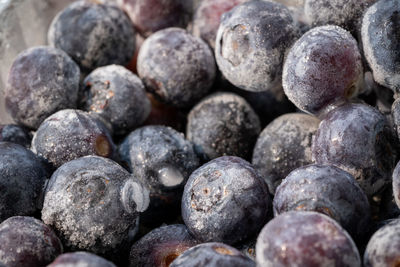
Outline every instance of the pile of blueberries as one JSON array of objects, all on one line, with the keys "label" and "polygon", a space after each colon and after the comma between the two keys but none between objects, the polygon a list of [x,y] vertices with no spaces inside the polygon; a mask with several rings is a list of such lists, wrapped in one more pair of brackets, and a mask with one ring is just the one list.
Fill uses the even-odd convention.
[{"label": "pile of blueberries", "polygon": [[400,115],[400,4],[399,0],[129,0],[80,0],[72,3],[55,17],[48,31],[48,46],[32,47],[20,53],[12,65],[4,92],[7,109],[16,124],[0,125],[0,266],[14,267],[121,266],[221,267],[250,266],[400,266],[400,169]]}]

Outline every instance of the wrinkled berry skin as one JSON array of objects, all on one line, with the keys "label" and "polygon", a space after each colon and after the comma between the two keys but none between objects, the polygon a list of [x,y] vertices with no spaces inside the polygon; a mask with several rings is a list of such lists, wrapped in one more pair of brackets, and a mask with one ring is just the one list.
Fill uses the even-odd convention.
[{"label": "wrinkled berry skin", "polygon": [[200,162],[193,148],[192,143],[186,140],[183,135],[169,127],[161,126],[145,126],[134,131],[126,137],[119,147],[119,152],[120,160],[127,165],[128,169],[144,184],[150,189],[150,206],[141,217],[141,223],[152,224],[160,224],[174,218],[179,214],[180,204],[183,188],[189,176],[195,169],[199,167]]},{"label": "wrinkled berry skin", "polygon": [[146,267],[169,267],[172,261],[188,249],[200,243],[193,238],[188,231],[186,226],[181,224],[177,224],[175,225],[169,225],[154,229],[143,237],[132,246],[130,253],[130,266],[133,267],[139,266]]},{"label": "wrinkled berry skin", "polygon": [[115,260],[121,260],[120,255],[126,250],[136,230],[139,213],[145,210],[149,204],[148,191],[128,172],[112,160],[96,156],[86,156],[66,163],[54,172],[46,188],[42,213],[42,220],[56,231],[62,240],[64,245],[73,251],[84,250],[109,257]]},{"label": "wrinkled berry skin", "polygon": [[48,43],[52,46],[63,50],[77,62],[83,72],[87,73],[98,67],[113,64],[125,65],[129,62],[134,53],[135,47],[135,32],[132,24],[127,15],[120,9],[114,5],[104,4],[100,4],[95,1],[85,1],[83,0],[74,2],[61,11],[53,20],[48,31]]},{"label": "wrinkled berry skin", "polygon": [[390,183],[391,175],[396,163],[396,147],[397,141],[394,132],[389,125],[385,117],[377,110],[370,106],[362,104],[346,104],[329,112],[320,124],[314,139],[312,149],[312,157],[315,162],[319,164],[332,164],[348,172],[353,175],[369,198]]},{"label": "wrinkled berry skin", "polygon": [[10,69],[7,84],[5,90],[5,103],[8,111],[14,120],[19,124],[32,129],[37,129],[42,122],[49,116],[59,110],[69,108],[76,108],[79,88],[80,71],[78,66],[64,51],[57,49],[43,46],[30,48],[20,53],[14,61]]},{"label": "wrinkled berry skin", "polygon": [[182,217],[190,232],[199,240],[206,242],[223,242],[229,244],[233,244],[238,243],[256,234],[267,221],[271,203],[267,185],[254,169],[251,164],[241,158],[229,156],[224,156],[211,161],[194,171],[186,184],[182,198]]},{"label": "wrinkled berry skin", "polygon": [[360,237],[364,235],[370,224],[370,209],[368,199],[352,175],[332,165],[321,165],[315,164],[298,168],[290,173],[282,182],[278,187],[273,202],[273,208],[275,216],[291,210],[295,211],[299,210],[306,211],[316,211],[324,214],[334,219],[354,237]]},{"label": "wrinkled berry skin", "polygon": [[41,208],[41,196],[44,184],[47,177],[47,173],[39,158],[33,153],[20,145],[8,142],[0,142],[0,223],[9,217],[19,215],[33,215],[37,210]]},{"label": "wrinkled berry skin", "polygon": [[367,9],[363,18],[361,35],[364,53],[369,65],[372,70],[375,81],[382,85],[391,89],[396,93],[400,93],[400,57],[399,53],[400,47],[399,29],[400,25],[400,3],[396,0],[382,0],[377,2]]},{"label": "wrinkled berry skin", "polygon": [[63,249],[62,245],[59,239],[55,234],[52,229],[39,220],[32,217],[16,216],[6,220],[0,224],[0,261],[8,267],[38,267],[47,265],[49,263],[62,253]]},{"label": "wrinkled berry skin", "polygon": [[117,267],[112,262],[108,261],[103,258],[91,253],[85,252],[81,251],[83,252],[80,252],[66,253],[59,256],[50,264],[46,267],[70,267],[74,266],[81,267],[79,266],[90,267]]},{"label": "wrinkled berry skin", "polygon": [[399,263],[400,239],[400,219],[395,219],[375,232],[369,241],[366,250],[364,254],[364,267],[384,267],[397,266]]},{"label": "wrinkled berry skin", "polygon": [[245,2],[249,0],[203,0],[200,4],[196,11],[194,15],[193,22],[193,35],[201,38],[208,43],[209,46],[213,49],[215,49],[215,42],[217,33],[220,23],[222,14],[229,11],[236,6]]},{"label": "wrinkled berry skin", "polygon": [[293,20],[289,11],[284,5],[268,1],[250,1],[237,6],[228,12],[222,15],[221,22],[217,34],[215,51],[215,55],[218,66],[225,77],[233,84],[242,89],[256,92],[269,90],[277,86],[281,83],[282,68],[284,56],[290,47],[299,36],[299,31]]},{"label": "wrinkled berry skin", "polygon": [[277,187],[286,176],[293,170],[299,167],[312,163],[311,154],[312,139],[318,128],[320,120],[313,116],[307,114],[293,113],[289,113],[281,116],[277,118],[266,127],[261,133],[258,138],[253,151],[252,165],[257,169],[268,185],[270,191],[273,195]]},{"label": "wrinkled berry skin", "polygon": [[255,267],[255,262],[243,255],[241,252],[234,248],[225,244],[216,242],[206,243],[200,244],[186,251],[177,258],[171,263],[170,267],[199,267],[203,266],[214,267]]},{"label": "wrinkled berry skin", "polygon": [[109,132],[104,124],[90,115],[90,114],[80,110],[67,109],[59,111],[46,119],[41,125],[33,137],[32,144],[32,150],[38,155],[44,158],[56,168],[71,160],[88,155],[97,155],[105,157],[111,157],[114,155],[115,147]]},{"label": "wrinkled berry skin", "polygon": [[363,71],[361,57],[356,40],[349,32],[337,26],[328,25],[314,28],[305,33],[293,46],[290,50],[284,64],[282,82],[285,93],[292,102],[300,109],[306,112],[314,114],[320,113],[330,105],[342,102],[356,95],[363,79]]},{"label": "wrinkled berry skin", "polygon": [[248,160],[251,156],[252,150],[261,129],[259,118],[250,105],[241,97],[232,93],[217,93],[207,97],[197,104],[189,113],[188,118],[186,133],[187,138],[194,143],[196,148],[200,153],[204,154],[206,158],[213,159],[225,155],[238,156]]},{"label": "wrinkled berry skin", "polygon": [[0,141],[6,142],[10,142],[18,144],[28,148],[30,147],[32,137],[31,135],[25,127],[22,127],[18,125],[10,124],[5,124],[1,125],[0,123]]},{"label": "wrinkled berry skin", "polygon": [[138,32],[144,37],[148,37],[153,33],[160,30],[171,27],[176,27],[185,28],[190,20],[193,7],[193,0],[118,0],[119,5],[126,11]]},{"label": "wrinkled berry skin", "polygon": [[177,107],[190,107],[202,97],[206,95],[213,84],[216,72],[216,67],[213,55],[211,50],[204,41],[191,35],[183,29],[175,28],[169,28],[157,32],[145,40],[139,52],[137,66],[139,76],[143,81],[148,91],[154,94],[161,100],[167,104]]},{"label": "wrinkled berry skin", "polygon": [[83,105],[85,110],[91,113],[97,113],[104,119],[109,121],[112,125],[114,135],[122,135],[129,132],[143,123],[149,114],[151,108],[150,101],[146,95],[145,89],[143,83],[138,77],[122,66],[114,65],[110,65],[104,67],[98,68],[86,77],[84,81],[84,95]]},{"label": "wrinkled berry skin", "polygon": [[290,211],[276,217],[267,224],[259,234],[256,246],[256,260],[257,266],[293,266],[297,267],[304,266],[343,266],[354,267],[361,266],[361,262],[358,250],[353,241],[346,231],[335,221],[327,216],[316,212],[308,211]]},{"label": "wrinkled berry skin", "polygon": [[361,21],[365,10],[372,4],[377,0],[332,0],[305,0],[304,7],[304,11],[306,18],[312,27],[327,25],[336,25],[341,27],[353,33],[354,36],[356,36],[360,33],[361,27]]}]

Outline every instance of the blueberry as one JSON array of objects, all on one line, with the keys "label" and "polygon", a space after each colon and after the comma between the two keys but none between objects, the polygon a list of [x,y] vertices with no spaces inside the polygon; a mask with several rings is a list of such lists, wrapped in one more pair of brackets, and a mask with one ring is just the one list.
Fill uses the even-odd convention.
[{"label": "blueberry", "polygon": [[169,267],[172,261],[188,249],[194,246],[198,243],[189,233],[185,225],[178,224],[174,225],[169,225],[154,229],[143,237],[132,246],[130,253],[130,266],[133,267],[139,266],[144,267],[151,267],[155,266],[164,267]]},{"label": "blueberry", "polygon": [[400,219],[395,219],[375,232],[369,241],[366,250],[364,254],[364,267],[371,267],[376,266],[382,267],[397,266],[399,263],[399,257],[400,235]]},{"label": "blueberry", "polygon": [[290,50],[284,64],[282,81],[284,90],[289,99],[300,109],[309,113],[315,114],[322,113],[331,105],[342,102],[356,95],[358,92],[363,80],[363,73],[361,57],[358,47],[357,42],[351,34],[345,30],[337,26],[328,25],[314,28],[305,33],[293,46]]},{"label": "blueberry", "polygon": [[307,114],[291,113],[280,116],[277,118],[266,127],[261,133],[257,140],[253,153],[252,163],[267,183],[271,193],[275,193],[276,188],[287,175],[293,170],[299,167],[312,163],[311,154],[312,139],[316,132],[320,121],[315,117]]},{"label": "blueberry", "polygon": [[367,231],[370,224],[370,208],[368,199],[352,175],[332,165],[323,165],[313,164],[296,169],[289,174],[278,187],[273,202],[273,208],[275,216],[291,210],[316,211],[324,214],[334,219],[354,237],[362,237]]},{"label": "blueberry", "polygon": [[176,27],[185,28],[190,20],[193,7],[193,0],[118,0],[121,6],[127,13],[131,19],[135,27],[142,36],[147,37],[153,33],[160,30],[171,27]]},{"label": "blueberry", "polygon": [[395,201],[398,207],[400,208],[400,163],[398,162],[393,172],[392,178],[392,182],[393,194]]},{"label": "blueberry", "polygon": [[127,15],[116,6],[108,4],[101,4],[95,1],[82,1],[74,2],[61,11],[53,20],[48,31],[48,43],[52,46],[63,50],[75,60],[85,74],[98,67],[113,64],[124,65],[128,63],[134,54],[135,46],[135,32],[132,24]]},{"label": "blueberry", "polygon": [[56,168],[69,161],[87,155],[97,155],[105,157],[114,157],[115,146],[112,140],[109,132],[106,127],[101,121],[94,118],[90,114],[80,110],[67,109],[59,111],[46,119],[41,125],[33,137],[32,144],[32,150],[38,155],[44,158]]},{"label": "blueberry", "polygon": [[284,5],[268,1],[250,1],[237,6],[228,12],[223,14],[217,34],[215,51],[215,55],[218,66],[225,77],[233,84],[242,89],[258,92],[272,89],[281,83],[282,68],[284,56],[288,49],[299,36],[299,31],[293,20],[289,11]]},{"label": "blueberry", "polygon": [[70,267],[74,266],[78,267],[82,266],[87,267],[117,267],[112,262],[108,261],[103,258],[91,253],[85,252],[69,252],[71,253],[66,253],[59,256],[50,264],[46,267]]},{"label": "blueberry", "polygon": [[186,184],[182,198],[182,217],[190,232],[198,239],[205,242],[215,241],[230,244],[238,243],[257,234],[268,219],[271,202],[266,183],[263,180],[249,163],[241,158],[229,156],[225,156],[213,160],[194,171]]},{"label": "blueberry", "polygon": [[51,228],[44,224],[40,220],[30,217],[20,216],[16,216],[7,219],[0,224],[0,261],[8,267],[38,267],[47,265],[59,255],[63,250],[62,244]]},{"label": "blueberry", "polygon": [[180,256],[171,263],[170,267],[198,267],[202,266],[213,267],[255,267],[255,262],[245,256],[238,250],[225,244],[216,242],[212,242],[210,243],[206,243],[200,244],[186,251]]},{"label": "blueberry", "polygon": [[372,70],[375,81],[382,85],[391,89],[396,93],[399,93],[400,87],[400,57],[399,53],[400,45],[400,33],[399,29],[400,25],[400,4],[398,0],[380,0],[368,8],[363,18],[361,35],[364,53],[369,65]]},{"label": "blueberry", "polygon": [[385,117],[377,110],[370,106],[362,104],[346,104],[329,112],[320,124],[314,139],[312,150],[312,157],[315,162],[319,164],[332,164],[352,174],[356,179],[369,198],[383,189],[390,183],[391,175],[396,163],[396,145],[397,141],[394,132],[389,125]]},{"label": "blueberry", "polygon": [[199,165],[199,160],[194,151],[192,143],[186,140],[182,134],[168,127],[162,126],[146,126],[136,130],[129,134],[121,144],[119,148],[120,159],[127,164],[128,169],[144,184],[150,189],[150,205],[148,210],[142,214],[141,222],[152,225],[158,225],[170,219],[174,219],[179,212],[179,207],[181,199],[183,188],[189,176]]},{"label": "blueberry", "polygon": [[187,33],[185,30],[177,28],[168,28],[155,33],[145,40],[139,52],[137,64],[139,76],[141,77],[147,89],[164,102],[170,105],[178,107],[188,107],[192,105],[202,97],[206,95],[214,81],[216,70],[214,58],[211,50],[204,41]]},{"label": "blueberry", "polygon": [[398,137],[400,137],[400,98],[397,98],[393,103],[391,108],[391,112],[395,129]]},{"label": "blueberry", "polygon": [[215,42],[218,29],[221,19],[222,14],[229,11],[236,6],[249,0],[203,0],[200,4],[196,11],[194,15],[193,22],[193,29],[192,31],[194,35],[201,38],[208,43],[211,48],[215,50]]},{"label": "blueberry", "polygon": [[18,125],[12,124],[0,124],[0,141],[6,142],[10,142],[14,143],[19,144],[27,148],[31,147],[30,146],[32,137],[28,130],[24,127]]},{"label": "blueberry", "polygon": [[256,248],[256,260],[257,266],[347,266],[352,267],[361,266],[361,262],[358,250],[350,236],[347,233],[337,222],[325,215],[316,212],[308,211],[291,211],[282,214],[270,221],[262,230],[258,237]]},{"label": "blueberry", "polygon": [[84,109],[89,112],[98,114],[112,124],[114,134],[118,135],[122,135],[141,125],[149,115],[151,107],[149,99],[147,98],[144,86],[141,80],[135,75],[123,67],[116,65],[111,65],[98,68],[85,78],[84,83],[84,91],[85,96],[83,102]]},{"label": "blueberry", "polygon": [[59,110],[69,108],[75,108],[77,104],[79,86],[80,72],[79,68],[73,60],[65,53],[61,50],[49,47],[34,47],[23,51],[17,56],[12,65],[9,72],[8,81],[5,90],[5,96],[6,108],[14,120],[19,124],[32,129],[37,129],[42,121],[47,117]]},{"label": "blueberry", "polygon": [[17,144],[6,142],[0,142],[0,223],[9,217],[19,215],[33,215],[37,210],[41,208],[41,196],[44,184],[47,178],[47,173],[45,168],[39,158],[29,150]]},{"label": "blueberry", "polygon": [[251,157],[252,150],[260,130],[260,122],[258,117],[249,104],[241,97],[232,93],[217,93],[207,97],[197,104],[189,113],[186,134],[188,139],[192,141],[195,145],[197,150],[204,154],[206,158],[212,159],[225,155],[238,156],[247,159]]},{"label": "blueberry", "polygon": [[42,220],[48,225],[54,228],[62,240],[65,246],[72,250],[84,250],[108,257],[114,260],[121,260],[120,255],[129,249],[129,243],[136,231],[139,213],[147,208],[149,200],[148,191],[131,175],[124,169],[112,160],[96,156],[87,156],[67,162],[54,172],[46,188],[42,213]]},{"label": "blueberry", "polygon": [[305,0],[304,7],[304,12],[307,20],[313,27],[317,26],[321,26],[330,24],[339,26],[353,33],[354,36],[357,36],[360,32],[362,16],[365,10],[372,4],[377,0],[365,0],[361,1],[357,0],[337,0],[333,1],[327,0]]}]

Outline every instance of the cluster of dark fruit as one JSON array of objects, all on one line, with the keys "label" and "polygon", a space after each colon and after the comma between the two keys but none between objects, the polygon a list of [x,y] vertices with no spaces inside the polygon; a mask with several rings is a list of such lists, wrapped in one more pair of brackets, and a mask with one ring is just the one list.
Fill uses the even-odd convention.
[{"label": "cluster of dark fruit", "polygon": [[232,0],[125,0],[100,2],[87,0],[74,2],[55,17],[48,31],[48,46],[34,47],[22,52],[15,60],[11,68],[5,93],[6,105],[17,125],[0,125],[0,266],[97,266],[211,266],[362,266],[398,266],[400,259],[400,169],[400,141],[400,2],[396,0],[306,0],[302,1]]}]

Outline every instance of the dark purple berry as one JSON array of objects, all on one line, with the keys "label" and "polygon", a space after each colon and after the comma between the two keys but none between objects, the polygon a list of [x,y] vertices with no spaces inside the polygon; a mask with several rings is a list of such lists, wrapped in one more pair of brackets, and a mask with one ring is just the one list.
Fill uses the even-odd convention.
[{"label": "dark purple berry", "polygon": [[258,116],[247,102],[241,97],[232,93],[216,93],[204,99],[195,106],[189,113],[186,134],[188,139],[194,143],[197,150],[208,158],[213,159],[225,155],[242,157],[248,160],[251,156],[252,150],[260,130],[260,122]]},{"label": "dark purple berry", "polygon": [[277,189],[273,202],[274,212],[275,216],[291,210],[296,211],[314,211],[322,213],[334,219],[355,238],[363,236],[367,231],[370,224],[370,209],[368,199],[352,175],[332,165],[310,165],[296,169],[285,178]]},{"label": "dark purple berry", "polygon": [[189,233],[186,226],[177,224],[178,225],[169,225],[154,229],[143,237],[132,246],[130,253],[130,266],[133,267],[139,266],[144,267],[169,267],[172,261],[188,249],[199,243]]},{"label": "dark purple berry", "polygon": [[256,260],[257,266],[340,266],[357,267],[361,266],[361,262],[358,250],[353,241],[346,231],[335,221],[327,216],[316,212],[306,211],[290,211],[282,214],[270,221],[262,230],[258,237],[256,248]]},{"label": "dark purple berry", "polygon": [[282,67],[285,54],[299,35],[298,29],[294,22],[288,9],[283,5],[278,3],[267,1],[250,1],[237,6],[228,12],[223,14],[217,34],[215,51],[215,55],[218,66],[225,77],[233,84],[242,89],[256,92],[270,90],[280,85],[282,76]]},{"label": "dark purple berry", "polygon": [[74,2],[61,11],[53,20],[48,32],[48,43],[52,46],[63,50],[74,59],[85,73],[95,69],[97,67],[114,64],[124,65],[128,63],[133,56],[135,48],[135,32],[132,24],[127,15],[115,5],[107,4],[101,4],[95,1],[85,1],[84,0]]},{"label": "dark purple berry", "polygon": [[146,126],[136,130],[129,134],[121,144],[119,148],[119,154],[121,161],[125,163],[130,171],[144,184],[150,189],[150,205],[140,218],[142,223],[154,225],[158,225],[176,217],[179,212],[181,199],[183,188],[189,176],[200,164],[191,142],[187,141],[182,134],[168,127],[162,126]]},{"label": "dark purple berry", "polygon": [[112,160],[96,156],[88,156],[67,162],[54,172],[46,188],[42,213],[42,220],[48,225],[54,228],[62,240],[65,246],[72,250],[85,250],[120,261],[120,255],[128,249],[137,229],[139,214],[147,208],[149,201],[148,191],[128,172]]},{"label": "dark purple berry", "polygon": [[263,225],[267,222],[271,203],[267,185],[250,164],[241,158],[224,156],[213,160],[204,165],[192,173],[186,185],[182,198],[182,217],[190,232],[198,239],[204,242],[224,242],[228,244],[233,244],[238,243],[257,234]]},{"label": "dark purple berry", "polygon": [[281,116],[277,118],[266,127],[261,133],[257,140],[253,153],[252,163],[267,183],[271,193],[274,194],[277,187],[286,176],[293,170],[299,167],[312,163],[311,154],[312,139],[318,128],[320,120],[313,116],[305,114],[295,113],[289,113]]},{"label": "dark purple berry", "polygon": [[169,28],[157,32],[145,40],[139,52],[137,65],[139,74],[148,90],[164,102],[170,105],[178,107],[187,107],[191,106],[201,98],[207,94],[214,81],[216,70],[214,58],[211,50],[204,41],[187,33],[184,29],[174,28]]},{"label": "dark purple berry", "polygon": [[21,52],[14,61],[9,72],[7,85],[5,89],[5,99],[7,110],[15,121],[22,125],[32,129],[37,129],[44,119],[61,109],[72,108],[76,108],[79,88],[80,70],[76,63],[65,53],[61,50],[49,47],[34,47]]},{"label": "dark purple berry", "polygon": [[10,142],[14,143],[19,144],[27,148],[31,147],[30,146],[32,137],[28,130],[24,127],[18,125],[12,124],[0,124],[0,141],[6,142]]},{"label": "dark purple berry", "polygon": [[105,157],[114,157],[115,147],[109,132],[104,124],[99,120],[84,111],[68,109],[59,111],[46,119],[41,125],[33,137],[32,144],[32,150],[38,155],[44,158],[56,168],[71,160],[88,155],[97,155]]},{"label": "dark purple berry", "polygon": [[377,110],[370,106],[362,104],[346,104],[330,111],[321,122],[313,143],[312,152],[312,157],[315,162],[319,164],[332,164],[348,172],[353,175],[369,198],[383,189],[391,182],[391,175],[396,163],[396,145],[397,141],[394,132],[389,125],[385,117]]},{"label": "dark purple berry", "polygon": [[210,243],[206,243],[200,244],[186,251],[171,263],[170,267],[198,267],[202,266],[213,267],[255,267],[254,261],[245,256],[241,252],[234,248],[222,243],[212,242]]},{"label": "dark purple berry", "polygon": [[135,128],[141,125],[149,115],[151,107],[149,99],[147,98],[144,86],[141,80],[135,75],[128,70],[121,66],[115,65],[110,65],[104,67],[98,68],[85,78],[84,83],[84,92],[85,96],[82,103],[86,111],[99,114],[103,119],[110,122],[112,126],[114,135],[122,135],[128,133]]},{"label": "dark purple berry", "polygon": [[300,109],[309,113],[316,114],[323,112],[327,107],[344,101],[354,96],[358,93],[360,87],[363,79],[363,73],[361,57],[356,40],[349,32],[337,26],[328,25],[314,28],[305,33],[292,47],[285,61],[282,81],[284,90],[289,99]]},{"label": "dark purple berry", "polygon": [[41,208],[41,196],[44,185],[47,178],[47,173],[39,158],[35,154],[23,147],[17,144],[6,142],[0,142],[0,223],[11,216],[22,215],[33,215],[37,210]]},{"label": "dark purple berry", "polygon": [[117,267],[112,262],[108,261],[105,259],[94,254],[86,252],[69,252],[71,253],[66,253],[59,256],[50,264],[46,267],[81,267]]},{"label": "dark purple berry", "polygon": [[63,249],[62,245],[59,239],[55,234],[52,229],[39,220],[32,217],[16,216],[6,220],[0,224],[0,262],[4,263],[7,267],[40,267],[48,264],[55,259],[58,255],[62,253]]}]

